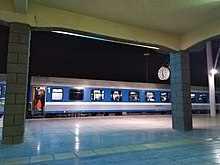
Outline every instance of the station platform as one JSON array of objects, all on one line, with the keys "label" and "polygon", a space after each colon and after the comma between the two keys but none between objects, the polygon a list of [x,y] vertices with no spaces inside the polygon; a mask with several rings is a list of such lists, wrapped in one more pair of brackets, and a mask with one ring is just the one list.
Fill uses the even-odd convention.
[{"label": "station platform", "polygon": [[[0,143],[0,165],[28,164],[37,165],[108,165],[198,165],[207,165],[220,164],[220,114],[215,117],[211,117],[207,114],[203,115],[193,115],[193,131],[176,131],[171,128],[172,119],[171,115],[152,115],[130,116],[108,116],[64,118],[53,118],[31,119],[26,120],[26,126],[24,143],[13,145],[4,145]],[[0,139],[2,139],[2,126],[0,126]]]}]

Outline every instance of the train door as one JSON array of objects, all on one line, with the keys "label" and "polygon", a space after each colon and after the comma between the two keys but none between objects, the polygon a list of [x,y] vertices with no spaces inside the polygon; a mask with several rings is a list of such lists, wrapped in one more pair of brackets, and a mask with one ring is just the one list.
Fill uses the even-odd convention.
[{"label": "train door", "polygon": [[45,91],[46,87],[44,86],[33,86],[32,89],[32,110],[37,111],[42,111],[42,113],[45,109]]}]

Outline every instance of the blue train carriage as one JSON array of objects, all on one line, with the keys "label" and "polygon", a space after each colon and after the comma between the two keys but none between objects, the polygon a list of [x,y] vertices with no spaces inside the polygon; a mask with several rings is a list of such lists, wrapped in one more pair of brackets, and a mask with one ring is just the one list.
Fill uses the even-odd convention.
[{"label": "blue train carriage", "polygon": [[38,115],[59,114],[98,114],[120,113],[127,112],[134,113],[147,112],[162,112],[170,111],[171,105],[169,101],[170,91],[168,85],[157,84],[141,83],[136,83],[113,81],[96,80],[80,79],[64,78],[42,77],[32,77],[31,82],[29,100],[29,112],[31,115],[40,114]]},{"label": "blue train carriage", "polygon": [[[192,109],[194,113],[209,113],[210,109],[209,100],[209,96],[208,87],[192,86],[191,87],[191,97]],[[215,99],[216,103],[216,112],[219,113],[220,109],[220,93],[219,89],[216,89]]]},{"label": "blue train carriage", "polygon": [[[46,115],[62,114],[73,115],[101,114],[106,115],[110,114],[133,113],[147,113],[151,112],[155,113],[171,113],[171,104],[170,89],[169,85],[148,83],[126,82],[114,81],[94,80],[82,79],[64,78],[42,77],[32,77],[31,82],[29,100],[29,114],[33,116],[37,114],[45,116]],[[209,112],[209,107],[208,88],[191,86],[191,97],[193,113],[205,113]],[[220,94],[216,92],[217,110],[219,110],[219,100]]]},{"label": "blue train carriage", "polygon": [[208,87],[201,87],[195,86],[191,86],[191,97],[192,109],[194,113],[208,113],[209,111],[209,98]]},{"label": "blue train carriage", "polygon": [[6,75],[4,74],[0,74],[0,118],[2,116],[4,112],[5,98],[6,84]]}]

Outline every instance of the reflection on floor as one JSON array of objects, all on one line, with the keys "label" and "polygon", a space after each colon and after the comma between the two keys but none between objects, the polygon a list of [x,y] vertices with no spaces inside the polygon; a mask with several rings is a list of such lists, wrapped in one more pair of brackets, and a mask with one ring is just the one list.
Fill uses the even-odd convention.
[{"label": "reflection on floor", "polygon": [[[216,117],[212,118],[207,115],[197,115],[193,116],[193,131],[176,131],[171,128],[171,115],[165,115],[160,116],[155,115],[149,116],[150,115],[142,116],[122,116],[118,117],[114,116],[104,117],[66,118],[37,119],[27,120],[26,124],[25,139],[24,143],[15,145],[6,145],[0,144],[0,165],[28,164],[49,165],[66,165],[79,164],[104,165],[108,164],[119,165],[123,164],[128,165],[143,165],[149,165],[153,164],[158,165],[172,165],[170,164],[182,165],[186,164],[199,165],[220,164],[220,115]],[[3,137],[0,132],[0,139]],[[1,126],[0,131],[2,132]]]}]

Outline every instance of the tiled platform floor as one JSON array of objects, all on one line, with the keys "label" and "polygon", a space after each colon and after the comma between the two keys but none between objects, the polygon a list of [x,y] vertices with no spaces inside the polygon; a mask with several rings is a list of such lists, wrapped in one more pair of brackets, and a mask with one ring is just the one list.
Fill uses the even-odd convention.
[{"label": "tiled platform floor", "polygon": [[[95,165],[106,165],[110,164],[117,165],[168,165],[203,165],[220,164],[220,115],[214,118],[209,117],[209,115],[193,115],[193,131],[176,131],[171,129],[171,115],[148,115],[146,116],[94,117],[76,118],[61,118],[37,119],[27,120],[26,124],[25,139],[24,143],[15,145],[6,145],[0,144],[0,165],[26,164],[41,165],[84,165],[88,164]],[[0,132],[0,139],[3,137]],[[0,128],[1,133],[3,128]]]}]

